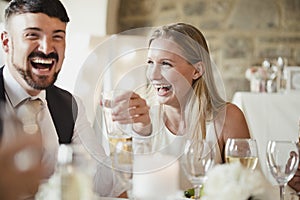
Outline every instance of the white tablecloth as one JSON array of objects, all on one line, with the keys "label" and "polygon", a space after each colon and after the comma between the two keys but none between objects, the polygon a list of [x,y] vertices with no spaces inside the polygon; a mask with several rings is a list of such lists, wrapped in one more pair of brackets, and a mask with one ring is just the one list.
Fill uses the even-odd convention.
[{"label": "white tablecloth", "polygon": [[240,92],[236,92],[233,98],[233,101],[244,113],[250,130],[251,136],[257,140],[261,167],[263,171],[266,175],[269,180],[270,175],[267,171],[266,160],[265,162],[266,146],[268,140],[291,140],[298,141],[298,121],[300,118],[300,93],[260,93]]},{"label": "white tablecloth", "polygon": [[124,198],[120,198],[106,197],[98,197],[98,199],[96,200],[129,200]]}]

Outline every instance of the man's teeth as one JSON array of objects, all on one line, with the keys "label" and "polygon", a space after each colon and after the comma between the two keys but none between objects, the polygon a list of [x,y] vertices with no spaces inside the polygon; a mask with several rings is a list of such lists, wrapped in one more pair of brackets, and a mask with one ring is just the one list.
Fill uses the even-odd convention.
[{"label": "man's teeth", "polygon": [[33,58],[32,61],[33,62],[37,64],[52,64],[54,60],[54,59],[49,58],[49,59],[35,58]]}]

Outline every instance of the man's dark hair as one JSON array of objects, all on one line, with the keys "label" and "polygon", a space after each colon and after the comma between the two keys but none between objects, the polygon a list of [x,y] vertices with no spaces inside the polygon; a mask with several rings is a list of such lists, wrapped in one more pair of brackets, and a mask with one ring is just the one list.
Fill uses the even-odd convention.
[{"label": "man's dark hair", "polygon": [[70,21],[67,13],[65,8],[62,3],[58,0],[12,0],[8,5],[6,9],[5,8],[5,13],[4,18],[6,23],[10,16],[17,14],[30,13],[43,13],[49,16],[50,17],[54,17],[59,19],[63,22],[67,22],[66,23]]}]

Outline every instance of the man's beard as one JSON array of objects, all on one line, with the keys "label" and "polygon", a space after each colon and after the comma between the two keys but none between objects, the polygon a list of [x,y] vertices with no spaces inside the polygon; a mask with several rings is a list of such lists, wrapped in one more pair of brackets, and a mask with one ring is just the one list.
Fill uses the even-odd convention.
[{"label": "man's beard", "polygon": [[[47,82],[47,76],[40,76],[39,75],[38,80],[34,80],[30,70],[24,70],[16,65],[14,62],[14,44],[12,40],[12,52],[11,63],[18,72],[29,86],[37,90],[43,90],[54,84],[57,79],[59,72],[59,71],[54,74],[52,78],[51,82]],[[30,54],[29,57],[32,56],[38,55],[42,57],[48,57],[45,55],[42,54],[44,53],[38,53],[34,52]],[[54,59],[58,60],[58,55],[53,53],[52,55],[51,53],[51,57],[56,58]]]},{"label": "man's beard", "polygon": [[15,65],[14,64],[15,68],[22,77],[26,82],[29,86],[37,90],[43,90],[54,84],[57,79],[59,72],[56,72],[53,76],[53,78],[51,82],[48,82],[47,79],[49,77],[45,76],[39,76],[38,79],[39,79],[38,81],[34,80],[30,71],[28,70],[24,70],[20,68],[19,68]]}]

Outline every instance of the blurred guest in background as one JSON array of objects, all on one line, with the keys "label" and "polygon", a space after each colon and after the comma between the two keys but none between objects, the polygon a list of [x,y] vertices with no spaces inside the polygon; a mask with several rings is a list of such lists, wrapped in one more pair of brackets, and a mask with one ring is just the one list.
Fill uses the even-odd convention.
[{"label": "blurred guest in background", "polygon": [[[0,184],[0,199],[11,200],[15,200],[20,198],[20,197],[29,193],[35,193],[38,189],[39,184],[43,173],[45,169],[41,162],[36,162],[33,164],[24,168],[26,164],[25,165],[24,161],[19,160],[22,152],[24,153],[26,150],[31,149],[36,151],[36,153],[42,153],[42,144],[40,139],[34,136],[30,135],[22,135],[11,144],[5,145],[0,145],[0,171],[1,175]],[[27,156],[26,160],[31,160]],[[26,155],[30,156],[30,154]]]}]

